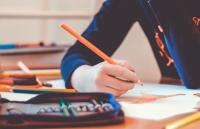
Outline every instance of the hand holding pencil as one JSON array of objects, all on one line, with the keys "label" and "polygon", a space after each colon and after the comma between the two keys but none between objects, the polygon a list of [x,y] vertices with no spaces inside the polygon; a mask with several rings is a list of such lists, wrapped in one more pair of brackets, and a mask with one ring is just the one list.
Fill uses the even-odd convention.
[{"label": "hand holding pencil", "polygon": [[[131,71],[126,67],[121,65],[111,64],[110,64],[106,62],[102,62],[94,66],[85,65],[78,67],[72,75],[71,81],[72,85],[76,90],[84,92],[104,92],[111,93],[116,96],[119,96],[125,93],[129,90],[134,88],[134,83],[135,81],[135,84],[138,79],[135,74],[135,73]],[[130,81],[125,81],[125,80],[129,80]],[[119,62],[121,61],[116,61]]]},{"label": "hand holding pencil", "polygon": [[108,92],[114,94],[115,96],[119,96],[124,93],[133,88],[135,83],[139,83],[142,84],[138,77],[136,75],[133,68],[132,67],[128,62],[114,60],[107,55],[99,49],[86,39],[80,35],[67,25],[64,24],[60,26],[68,32],[78,40],[92,51],[106,61],[101,63],[100,63],[94,66],[92,66],[84,65],[77,68],[72,75],[71,80],[72,86],[79,91],[85,91],[89,92],[93,91],[100,92]]}]

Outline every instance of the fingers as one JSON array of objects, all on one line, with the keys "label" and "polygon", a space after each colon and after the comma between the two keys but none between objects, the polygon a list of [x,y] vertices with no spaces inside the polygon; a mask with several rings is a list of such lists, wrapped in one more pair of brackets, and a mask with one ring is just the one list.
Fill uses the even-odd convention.
[{"label": "fingers", "polygon": [[104,72],[109,75],[114,76],[118,78],[122,78],[122,79],[134,82],[137,82],[139,79],[134,72],[131,71],[127,68],[120,65],[106,64],[102,67],[102,72]]},{"label": "fingers", "polygon": [[[113,94],[115,96],[120,96],[125,93],[129,90],[133,88],[134,88],[134,83],[138,81],[138,79],[133,71],[134,70],[132,66],[128,63],[124,61],[123,62],[119,62],[119,64],[109,64],[106,62],[102,62],[98,64],[93,66],[89,66],[85,65],[78,67],[74,72],[71,78],[71,82],[73,87],[82,92],[105,92]],[[123,81],[126,80],[128,81]]]},{"label": "fingers", "polygon": [[104,78],[104,85],[108,86],[114,89],[123,91],[127,91],[134,88],[134,83],[123,81],[114,77],[113,77],[106,75]]},{"label": "fingers", "polygon": [[99,91],[111,93],[116,96],[119,96],[125,93],[129,90],[133,88],[134,87],[134,83],[130,83],[130,82],[123,81],[114,77],[110,76],[104,72],[100,72],[97,76],[95,83],[97,87],[98,92]]},{"label": "fingers", "polygon": [[127,62],[128,61],[122,60],[118,60],[120,61],[116,61],[118,65],[120,65],[127,68],[133,72],[135,72],[134,67]]},{"label": "fingers", "polygon": [[[133,66],[128,63],[128,62],[124,60],[120,60],[115,62],[119,63],[117,64],[127,68],[131,71],[134,72],[135,75],[137,76]],[[138,79],[137,83],[141,85],[143,85],[141,81]]]}]

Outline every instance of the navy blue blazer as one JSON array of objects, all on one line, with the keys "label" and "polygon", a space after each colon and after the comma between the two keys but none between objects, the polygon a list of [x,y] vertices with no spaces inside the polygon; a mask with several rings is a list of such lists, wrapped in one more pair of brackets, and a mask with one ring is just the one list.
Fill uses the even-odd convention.
[{"label": "navy blue blazer", "polygon": [[[163,75],[173,77],[178,77],[178,76],[173,64],[169,67],[166,66],[166,62],[162,58],[159,52],[159,49],[156,43],[154,38],[155,22],[151,15],[149,10],[146,6],[145,0],[106,0],[102,6],[100,10],[94,17],[91,23],[82,35],[100,49],[110,56],[111,56],[120,45],[131,27],[137,21],[139,22],[145,33],[148,38],[156,59]],[[104,61],[92,52],[87,48],[77,41],[68,51],[65,55],[63,59],[61,64],[61,68],[62,76],[66,83],[66,86],[69,87],[70,85],[70,78],[74,70],[81,65],[87,64],[90,65],[94,65],[98,63]]]}]

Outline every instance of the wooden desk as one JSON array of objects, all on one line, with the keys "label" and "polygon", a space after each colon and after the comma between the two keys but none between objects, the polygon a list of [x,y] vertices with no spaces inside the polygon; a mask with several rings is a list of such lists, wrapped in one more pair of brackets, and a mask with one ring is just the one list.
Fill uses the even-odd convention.
[{"label": "wooden desk", "polygon": [[[125,116],[125,120],[124,123],[119,124],[115,125],[101,126],[84,127],[77,127],[72,129],[164,129],[165,126],[170,123],[186,116],[187,115],[189,115],[189,113],[186,114],[184,114],[169,118],[161,120],[155,121],[157,120],[150,120],[137,118],[133,117],[129,117]],[[200,122],[196,122],[196,123],[189,125],[180,129],[200,129]],[[54,129],[69,129],[67,128],[51,128]]]},{"label": "wooden desk", "polygon": [[[177,116],[161,120],[150,120],[142,119],[134,117],[129,117],[125,116],[125,121],[123,123],[115,125],[101,126],[82,127],[71,128],[74,129],[164,129],[165,126],[170,123],[174,121],[184,117],[185,116],[189,114],[183,114],[178,116]],[[195,123],[180,129],[200,129],[200,122],[195,122],[197,123]],[[61,85],[65,85],[64,84],[62,81],[57,83],[59,86]],[[52,129],[70,129],[68,128],[49,128]],[[126,108],[125,107],[124,112],[126,112]],[[23,97],[24,99],[24,96],[20,96]],[[12,95],[11,97],[13,97]]]},{"label": "wooden desk", "polygon": [[[125,117],[125,119],[124,123],[119,124],[115,125],[101,126],[84,127],[80,127],[72,128],[73,129],[164,129],[165,125],[167,125],[167,124],[183,117],[189,114],[184,114],[186,115],[182,115],[166,119],[159,121],[146,120],[137,118]],[[196,123],[189,125],[183,128],[180,129],[199,129],[200,127],[200,122],[196,122]],[[68,128],[50,128],[53,129],[70,129]]]}]

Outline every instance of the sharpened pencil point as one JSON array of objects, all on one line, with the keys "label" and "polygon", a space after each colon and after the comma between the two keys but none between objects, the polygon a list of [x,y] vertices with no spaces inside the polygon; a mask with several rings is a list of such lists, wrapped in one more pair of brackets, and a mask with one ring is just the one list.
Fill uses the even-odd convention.
[{"label": "sharpened pencil point", "polygon": [[141,80],[138,80],[137,83],[141,85],[142,87],[143,85],[143,84]]}]

